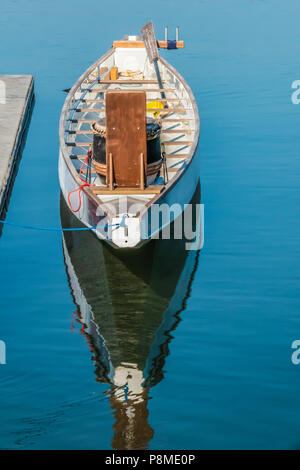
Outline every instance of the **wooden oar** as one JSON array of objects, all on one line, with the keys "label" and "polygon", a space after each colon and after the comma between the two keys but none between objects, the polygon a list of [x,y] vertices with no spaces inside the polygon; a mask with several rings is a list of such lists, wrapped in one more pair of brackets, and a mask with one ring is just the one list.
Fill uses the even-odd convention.
[{"label": "wooden oar", "polygon": [[[153,25],[151,20],[146,25],[142,27],[141,31],[143,38],[148,57],[150,62],[154,64],[155,71],[160,89],[163,89],[163,86],[158,65],[159,54],[155,35]],[[166,94],[162,90],[161,95],[162,99],[166,99]],[[164,106],[167,107],[167,105]]]}]

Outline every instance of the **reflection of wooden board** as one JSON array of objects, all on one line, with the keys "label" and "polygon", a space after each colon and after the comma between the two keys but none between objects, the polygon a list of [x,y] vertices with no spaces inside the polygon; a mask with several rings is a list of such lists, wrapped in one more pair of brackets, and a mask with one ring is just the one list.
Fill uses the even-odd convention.
[{"label": "reflection of wooden board", "polygon": [[[106,150],[107,174],[110,175],[110,160],[109,155],[112,154],[114,181],[117,187],[138,187],[141,183],[141,153],[144,157],[144,166],[146,167],[147,150],[146,143],[146,95],[145,91],[134,91],[112,90],[106,92]],[[110,176],[108,182],[110,185]]]}]

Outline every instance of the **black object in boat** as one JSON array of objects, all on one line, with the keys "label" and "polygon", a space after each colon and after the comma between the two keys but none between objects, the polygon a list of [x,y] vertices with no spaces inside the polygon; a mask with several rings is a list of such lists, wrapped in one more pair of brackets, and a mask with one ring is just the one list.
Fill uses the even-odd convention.
[{"label": "black object in boat", "polygon": [[[160,139],[161,127],[155,120],[155,119],[147,116],[146,126],[147,138],[147,163],[148,165],[152,163],[157,162],[161,160],[161,152]],[[106,164],[106,127],[105,118],[101,118],[100,120],[96,121],[92,124],[92,129],[94,133],[93,140],[93,160],[101,164]]]}]

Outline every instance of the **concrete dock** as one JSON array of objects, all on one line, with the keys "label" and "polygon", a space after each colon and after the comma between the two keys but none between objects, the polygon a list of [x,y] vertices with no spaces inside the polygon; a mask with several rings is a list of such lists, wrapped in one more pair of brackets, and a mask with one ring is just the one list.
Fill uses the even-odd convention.
[{"label": "concrete dock", "polygon": [[0,217],[5,213],[18,165],[25,139],[34,99],[33,84],[33,77],[30,75],[0,75]]}]

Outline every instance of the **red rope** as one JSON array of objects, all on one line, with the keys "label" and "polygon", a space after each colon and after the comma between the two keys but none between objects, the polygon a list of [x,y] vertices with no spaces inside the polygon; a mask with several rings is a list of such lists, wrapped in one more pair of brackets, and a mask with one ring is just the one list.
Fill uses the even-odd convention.
[{"label": "red rope", "polygon": [[[82,202],[81,195],[82,189],[86,186],[91,186],[91,184],[89,183],[81,177],[81,175],[83,168],[87,161],[90,156],[91,156],[92,152],[90,149],[87,153],[87,155],[81,166],[79,173],[79,177],[81,181],[83,181],[84,184],[83,184],[79,187],[69,192],[68,197],[68,201],[70,208],[74,213],[78,212],[81,208]],[[78,190],[79,205],[77,209],[73,209],[70,199],[71,194],[77,192]]]}]

